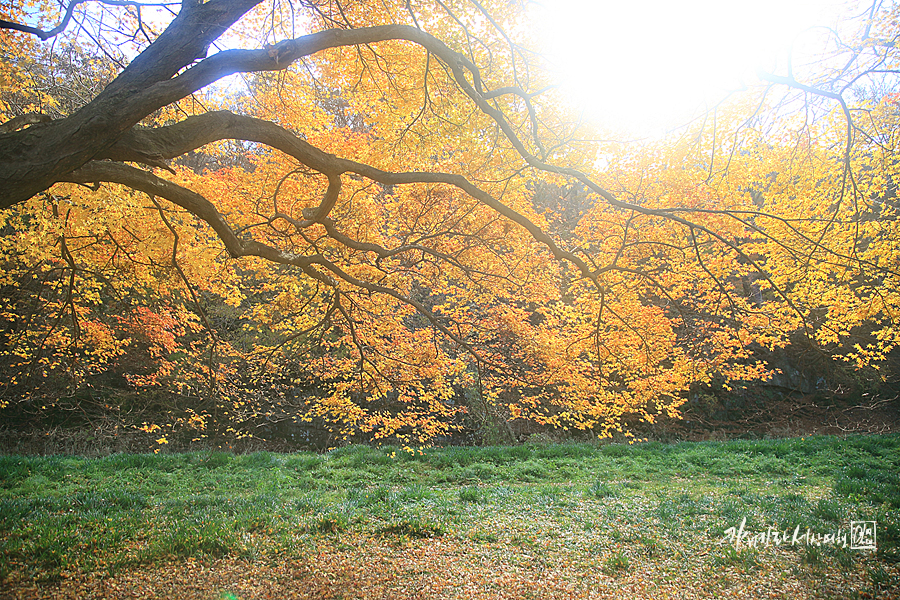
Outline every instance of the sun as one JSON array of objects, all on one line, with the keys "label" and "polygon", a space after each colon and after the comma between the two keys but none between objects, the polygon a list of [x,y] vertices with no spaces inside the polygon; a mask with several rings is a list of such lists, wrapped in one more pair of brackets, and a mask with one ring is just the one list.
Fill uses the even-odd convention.
[{"label": "sun", "polygon": [[757,69],[773,70],[786,64],[788,54],[827,32],[848,4],[829,0],[603,0],[546,0],[532,5],[546,55],[568,99],[585,110],[585,117],[607,128],[645,134],[675,127],[734,91],[756,81]]}]

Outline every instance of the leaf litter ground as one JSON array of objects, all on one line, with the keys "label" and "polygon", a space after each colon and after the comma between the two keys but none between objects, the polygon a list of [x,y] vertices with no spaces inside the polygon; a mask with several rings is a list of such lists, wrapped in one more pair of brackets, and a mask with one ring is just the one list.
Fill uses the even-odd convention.
[{"label": "leaf litter ground", "polygon": [[[563,445],[488,449],[434,449],[400,458],[391,449],[349,449],[323,455],[122,455],[101,459],[0,457],[0,598],[35,598],[389,598],[900,598],[898,435],[804,440],[624,446]],[[835,544],[764,546],[734,549],[724,532],[745,519],[748,531],[792,530],[795,525],[821,532],[845,529],[851,519],[874,519],[879,525],[878,551],[850,550]]]}]

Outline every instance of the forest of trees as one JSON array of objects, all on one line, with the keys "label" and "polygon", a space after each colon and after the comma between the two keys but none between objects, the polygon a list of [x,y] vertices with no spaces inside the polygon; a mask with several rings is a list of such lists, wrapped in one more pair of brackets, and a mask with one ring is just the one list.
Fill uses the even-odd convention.
[{"label": "forest of trees", "polygon": [[798,339],[846,369],[877,379],[900,337],[900,240],[897,191],[900,102],[897,7],[876,2],[826,37],[817,59],[759,75],[760,84],[734,94],[665,137],[626,143],[573,117],[531,40],[527,11],[518,1],[220,0],[151,3],[72,0],[0,5],[0,289],[0,412],[9,423],[46,423],[111,418],[155,434],[161,444],[178,431],[195,437],[252,434],[260,424],[298,420],[329,431],[333,439],[399,440],[428,444],[467,426],[516,422],[605,436],[678,415],[693,389],[739,389],[774,377],[766,356]]}]

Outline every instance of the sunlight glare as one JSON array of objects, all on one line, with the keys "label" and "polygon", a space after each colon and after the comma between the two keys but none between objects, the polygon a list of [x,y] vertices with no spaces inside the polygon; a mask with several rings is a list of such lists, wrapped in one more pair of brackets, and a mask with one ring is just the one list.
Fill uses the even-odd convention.
[{"label": "sunlight glare", "polygon": [[755,83],[758,68],[772,70],[778,60],[781,66],[793,40],[814,25],[832,25],[837,14],[836,2],[825,0],[602,0],[546,0],[534,8],[548,56],[567,96],[585,109],[585,117],[603,126],[643,134],[677,126],[699,111],[748,83]]}]

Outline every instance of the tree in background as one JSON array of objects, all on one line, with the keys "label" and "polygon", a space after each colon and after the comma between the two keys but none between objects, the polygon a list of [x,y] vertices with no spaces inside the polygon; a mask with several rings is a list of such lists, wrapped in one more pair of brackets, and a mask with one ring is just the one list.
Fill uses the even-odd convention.
[{"label": "tree in background", "polygon": [[744,385],[769,373],[753,349],[782,347],[798,330],[832,353],[861,331],[843,356],[858,365],[878,363],[897,342],[896,163],[897,96],[888,90],[896,67],[896,11],[874,5],[852,38],[832,40],[831,53],[805,72],[763,74],[770,86],[735,97],[667,139],[641,145],[603,143],[566,114],[538,55],[529,49],[527,15],[515,2],[377,2],[212,0],[171,4],[80,2],[33,11],[3,7],[4,46],[0,182],[2,215],[4,403],[43,411],[47,401],[76,396],[110,376],[141,390],[183,395],[187,402],[168,409],[171,421],[203,429],[213,422],[236,428],[271,410],[272,397],[302,384],[321,387],[301,414],[329,422],[339,435],[429,440],[448,432],[466,410],[608,435],[630,420],[676,416],[692,384]]}]

